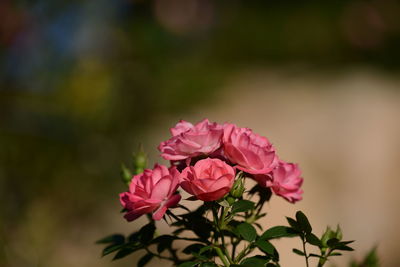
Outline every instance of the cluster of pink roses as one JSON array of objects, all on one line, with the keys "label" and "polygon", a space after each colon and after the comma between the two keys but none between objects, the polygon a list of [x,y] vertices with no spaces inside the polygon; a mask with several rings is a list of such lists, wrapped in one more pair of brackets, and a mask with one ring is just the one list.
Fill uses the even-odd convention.
[{"label": "cluster of pink roses", "polygon": [[297,164],[287,163],[278,158],[274,148],[267,138],[258,135],[248,128],[241,128],[229,123],[221,124],[211,123],[206,119],[194,125],[185,121],[180,121],[175,127],[170,129],[172,137],[158,146],[163,158],[171,161],[171,168],[157,164],[152,170],[147,169],[142,173],[134,176],[130,184],[129,191],[120,194],[120,200],[126,211],[125,218],[131,221],[146,213],[153,213],[153,220],[161,220],[168,208],[176,206],[181,198],[177,190],[179,186],[202,201],[212,201],[221,199],[231,190],[237,173],[242,170],[247,177],[251,177],[258,182],[260,186],[268,187],[276,194],[293,203],[302,199],[301,195],[304,191],[300,190],[303,180]]}]

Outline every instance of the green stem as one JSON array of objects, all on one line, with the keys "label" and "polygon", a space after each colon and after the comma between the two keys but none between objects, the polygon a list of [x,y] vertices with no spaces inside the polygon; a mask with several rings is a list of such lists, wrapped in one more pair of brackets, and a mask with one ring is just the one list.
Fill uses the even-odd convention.
[{"label": "green stem", "polygon": [[224,266],[229,267],[230,265],[230,264],[224,255],[222,251],[219,247],[215,246],[214,248],[222,262],[223,262]]},{"label": "green stem", "polygon": [[235,258],[236,248],[239,243],[240,242],[236,242],[233,237],[231,237],[232,249],[231,258],[233,259]]},{"label": "green stem", "polygon": [[303,246],[303,250],[305,258],[306,264],[307,267],[309,267],[308,257],[306,249],[306,242],[304,238],[302,238]]},{"label": "green stem", "polygon": [[251,244],[250,244],[242,250],[235,259],[234,262],[237,263],[243,258],[250,253],[253,249],[251,249]]},{"label": "green stem", "polygon": [[318,263],[318,267],[322,267],[326,262],[332,251],[329,248],[326,253],[323,254],[325,255],[320,255],[324,257],[322,259],[321,257]]}]

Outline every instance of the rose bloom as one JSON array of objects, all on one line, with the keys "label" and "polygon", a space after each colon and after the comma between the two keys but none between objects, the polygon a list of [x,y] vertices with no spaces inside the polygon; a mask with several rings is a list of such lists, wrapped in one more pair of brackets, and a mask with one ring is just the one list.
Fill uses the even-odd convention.
[{"label": "rose bloom", "polygon": [[258,135],[248,128],[240,128],[233,124],[225,124],[224,127],[223,146],[224,150],[224,154],[233,164],[237,164],[237,168],[245,172],[252,174],[264,174],[268,173],[276,166],[278,161],[273,147],[267,138]]},{"label": "rose bloom", "polygon": [[129,221],[135,220],[142,215],[148,213],[153,213],[153,220],[160,220],[164,215],[168,208],[176,206],[182,197],[178,194],[175,194],[179,183],[179,173],[174,167],[169,169],[165,166],[156,164],[153,170],[147,168],[143,173],[134,176],[129,186],[129,191],[120,194],[120,202],[127,211],[127,213],[123,216]]},{"label": "rose bloom", "polygon": [[234,181],[235,175],[234,169],[229,165],[219,159],[205,158],[207,159],[200,160],[193,166],[186,167],[182,172],[180,178],[181,182],[180,184],[183,189],[189,193],[204,201],[213,201],[221,198],[230,191]]},{"label": "rose bloom", "polygon": [[221,145],[223,130],[222,126],[216,123],[210,123],[207,118],[195,125],[182,120],[174,127],[170,129],[170,133],[174,136],[168,140],[161,143],[158,148],[161,151],[163,159],[176,161],[203,155],[208,155],[217,150]]},{"label": "rose bloom", "polygon": [[303,178],[301,176],[301,172],[297,164],[291,163],[287,163],[283,161],[279,161],[279,165],[268,175],[254,175],[255,180],[262,186],[266,187],[270,187],[275,194],[280,196],[292,203],[294,203],[302,199],[303,190],[300,188],[303,182]]}]

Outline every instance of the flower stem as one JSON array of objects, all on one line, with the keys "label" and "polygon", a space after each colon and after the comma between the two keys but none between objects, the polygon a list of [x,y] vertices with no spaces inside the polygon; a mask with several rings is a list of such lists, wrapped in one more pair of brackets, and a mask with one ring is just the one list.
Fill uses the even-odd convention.
[{"label": "flower stem", "polygon": [[303,237],[302,239],[303,245],[303,250],[305,258],[306,264],[307,267],[309,267],[308,257],[306,249],[306,241]]},{"label": "flower stem", "polygon": [[223,262],[224,266],[229,267],[230,265],[228,261],[224,255],[222,251],[219,247],[215,246],[214,248],[222,262]]}]

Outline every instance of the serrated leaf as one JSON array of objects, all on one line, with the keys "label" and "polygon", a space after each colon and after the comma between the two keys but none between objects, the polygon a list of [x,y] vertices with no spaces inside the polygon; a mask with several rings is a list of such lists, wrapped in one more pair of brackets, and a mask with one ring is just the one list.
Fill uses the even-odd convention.
[{"label": "serrated leaf", "polygon": [[300,249],[293,248],[292,251],[296,254],[302,256],[304,256],[305,255],[303,251],[299,250]]},{"label": "serrated leaf", "polygon": [[284,226],[276,226],[267,230],[262,234],[260,238],[263,239],[272,239],[284,237],[292,237],[297,236],[297,234],[292,228]]},{"label": "serrated leaf", "polygon": [[273,255],[276,250],[274,246],[268,241],[267,240],[263,240],[260,238],[259,238],[256,243],[256,246],[261,250],[266,253],[270,255]]},{"label": "serrated leaf", "polygon": [[302,230],[307,234],[312,232],[312,228],[306,216],[303,212],[299,211],[297,211],[296,214],[296,219]]},{"label": "serrated leaf", "polygon": [[142,267],[146,265],[154,256],[151,254],[147,254],[145,255],[138,261],[137,266],[138,267]]},{"label": "serrated leaf", "polygon": [[256,229],[250,224],[248,223],[242,223],[238,225],[236,229],[240,236],[244,238],[246,240],[250,242],[254,241],[256,239],[257,235]]},{"label": "serrated leaf", "polygon": [[123,244],[125,242],[125,238],[124,235],[120,234],[115,234],[108,236],[101,239],[97,241],[96,240],[96,244],[106,244],[110,243],[117,244]]},{"label": "serrated leaf", "polygon": [[244,212],[250,210],[254,208],[255,204],[254,202],[247,200],[240,200],[236,202],[232,205],[232,213]]}]

